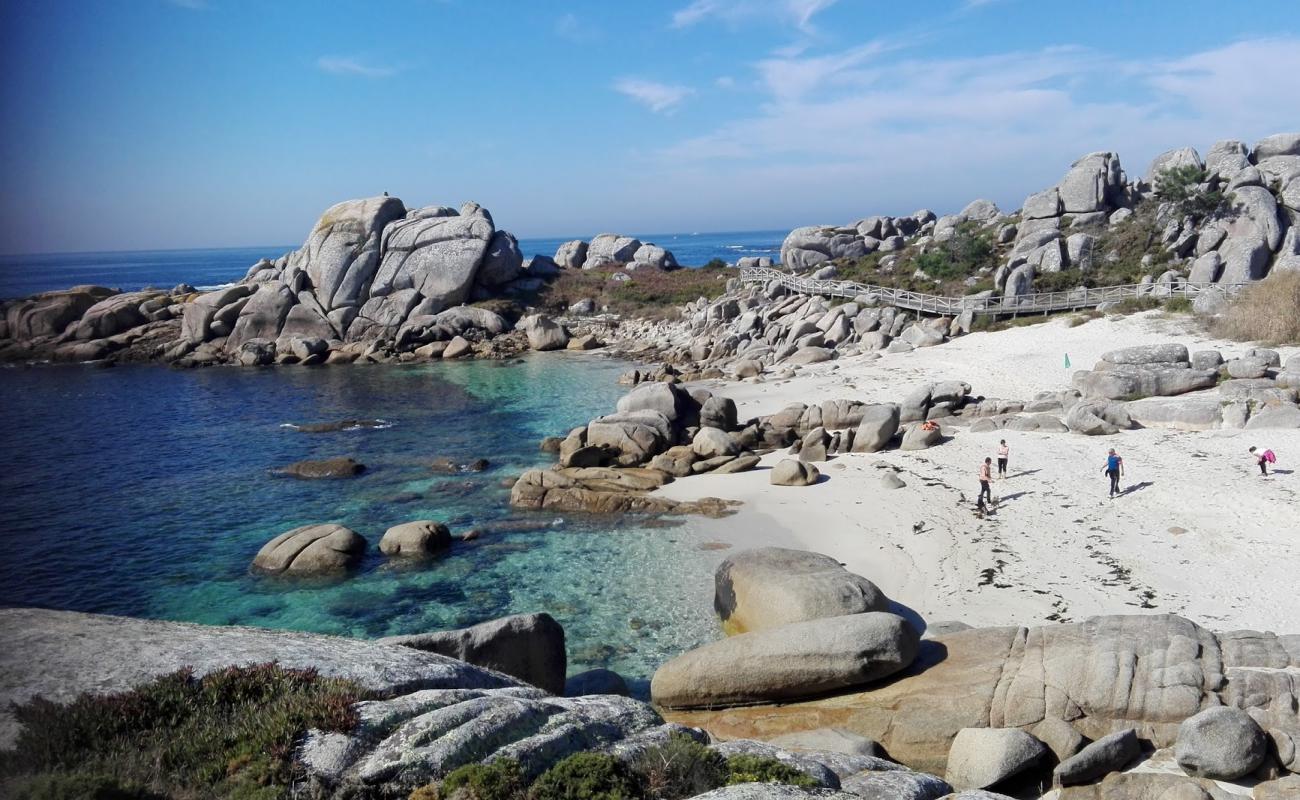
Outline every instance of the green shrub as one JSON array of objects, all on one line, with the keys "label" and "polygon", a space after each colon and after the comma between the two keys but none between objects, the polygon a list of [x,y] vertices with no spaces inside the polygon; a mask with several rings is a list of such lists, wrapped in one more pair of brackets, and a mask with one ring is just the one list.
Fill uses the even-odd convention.
[{"label": "green shrub", "polygon": [[1037,274],[1034,279],[1033,292],[1054,292],[1069,291],[1087,285],[1086,277],[1081,271],[1073,269],[1054,272],[1046,272]]},{"label": "green shrub", "polygon": [[554,765],[539,777],[529,790],[529,800],[635,800],[641,796],[638,784],[630,769],[611,755],[599,753],[578,753],[567,758]]},{"label": "green shrub", "polygon": [[726,784],[729,776],[726,758],[684,734],[673,734],[666,743],[649,749],[638,758],[633,768],[640,779],[646,795],[657,800],[680,800],[707,792]]},{"label": "green shrub", "polygon": [[1160,307],[1162,303],[1158,298],[1148,296],[1125,299],[1119,302],[1113,308],[1113,313],[1124,314],[1129,314],[1142,312],[1152,310]]},{"label": "green shrub", "polygon": [[720,258],[714,258],[703,265],[699,269],[710,270],[726,269],[730,267],[727,262]]},{"label": "green shrub", "polygon": [[1225,198],[1221,191],[1208,189],[1203,184],[1207,177],[1206,171],[1194,165],[1184,165],[1163,170],[1156,177],[1156,197],[1162,201],[1174,203],[1182,216],[1191,216],[1196,222],[1214,213],[1223,205]]},{"label": "green shrub", "polygon": [[440,783],[436,796],[445,800],[455,795],[466,800],[520,800],[526,796],[526,785],[517,761],[510,759],[498,759],[488,764],[468,764],[453,770]]},{"label": "green shrub", "polygon": [[320,678],[314,671],[286,669],[273,664],[225,669],[197,679],[187,669],[164,676],[133,690],[111,695],[83,695],[64,706],[39,698],[14,708],[14,716],[24,726],[14,749],[0,754],[0,779],[30,797],[54,796],[73,786],[96,787],[80,793],[92,797],[148,797],[139,786],[165,796],[284,798],[294,777],[294,747],[301,733],[311,727],[333,732],[349,730],[358,722],[352,704],[368,695],[350,681]]},{"label": "green shrub", "polygon": [[1163,305],[1164,310],[1169,313],[1190,313],[1193,311],[1191,298],[1184,296],[1173,297],[1165,301]]},{"label": "green shrub", "polygon": [[774,758],[746,755],[736,755],[727,759],[728,773],[728,784],[735,784],[756,782],[786,784],[804,788],[811,788],[817,786],[817,782],[804,773]]}]

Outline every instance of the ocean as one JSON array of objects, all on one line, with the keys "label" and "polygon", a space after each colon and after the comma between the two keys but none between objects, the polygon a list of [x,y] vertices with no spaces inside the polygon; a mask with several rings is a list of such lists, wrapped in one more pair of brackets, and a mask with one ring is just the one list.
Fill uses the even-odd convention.
[{"label": "ocean", "polygon": [[[571,671],[594,667],[615,668],[640,690],[661,661],[716,637],[711,574],[725,554],[705,549],[690,523],[511,511],[507,484],[524,469],[549,463],[537,443],[612,410],[625,389],[615,379],[629,364],[595,355],[537,353],[516,361],[317,368],[172,370],[152,365],[104,369],[82,365],[0,367],[0,409],[9,423],[0,443],[0,520],[0,605],[26,605],[226,625],[251,625],[370,637],[462,627],[513,613],[548,611],[566,627]],[[100,284],[127,290],[187,283],[206,289],[239,280],[260,257],[276,257],[290,246],[0,257],[0,297],[22,296],[79,284]],[[263,543],[289,528],[317,522],[340,522],[362,533],[372,548],[360,571],[343,582],[286,582],[249,573],[249,563]],[[378,555],[377,544],[387,526],[416,519],[443,520],[457,536],[478,527],[484,535],[427,564],[395,564]],[[783,231],[647,236],[688,265],[778,253]],[[300,482],[271,472],[299,459],[351,456],[369,467],[356,479]],[[308,435],[288,426],[347,419],[383,419],[381,428]],[[486,457],[493,466],[484,474],[438,475],[428,465],[441,456],[463,462]],[[553,253],[563,239],[522,240],[524,254]]]},{"label": "ocean", "polygon": [[[251,265],[261,258],[275,258],[294,249],[297,245],[236,248],[16,255],[0,255],[0,298],[12,298],[84,284],[103,285],[127,291],[148,287],[169,288],[185,282],[203,290],[241,280]],[[644,241],[651,241],[672,251],[681,265],[699,267],[716,257],[731,263],[744,256],[770,256],[777,259],[786,231],[751,231],[745,232],[655,234],[637,237]],[[520,247],[525,257],[538,254],[553,255],[561,242],[580,237],[520,239]]]},{"label": "ocean", "polygon": [[[0,409],[9,423],[0,443],[0,519],[0,605],[27,605],[224,625],[252,625],[368,637],[456,628],[514,613],[548,611],[566,628],[571,672],[593,667],[615,668],[643,690],[654,669],[667,658],[717,637],[712,608],[712,572],[725,554],[705,549],[691,525],[626,518],[516,511],[508,507],[508,483],[524,469],[550,463],[537,442],[611,411],[624,390],[615,377],[630,365],[594,354],[536,353],[521,360],[309,368],[173,370],[151,364],[102,369],[83,365],[0,368]],[[262,544],[291,527],[338,521],[366,537],[370,552],[358,572],[345,580],[321,583],[257,576],[248,567]],[[483,534],[430,563],[404,564],[381,557],[376,546],[387,526],[416,519],[443,520],[457,537],[476,527]],[[350,455],[368,467],[357,479],[302,481],[273,474],[274,469],[300,459]],[[348,419],[380,419],[381,428],[309,434],[289,425]],[[429,464],[440,456],[463,462],[485,457],[492,465],[485,473],[435,474]]]}]

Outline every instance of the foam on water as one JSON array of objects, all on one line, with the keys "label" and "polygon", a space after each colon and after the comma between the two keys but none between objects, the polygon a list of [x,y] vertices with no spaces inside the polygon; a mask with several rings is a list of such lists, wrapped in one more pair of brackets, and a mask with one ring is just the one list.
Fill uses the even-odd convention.
[{"label": "foam on water", "polygon": [[[0,383],[0,406],[11,423],[0,445],[0,513],[7,522],[0,534],[0,605],[33,605],[223,624],[247,624],[363,636],[409,633],[467,625],[511,613],[549,611],[567,628],[571,670],[604,665],[643,680],[666,658],[715,636],[710,575],[723,554],[702,552],[692,526],[652,527],[633,520],[514,511],[508,507],[507,478],[548,460],[536,443],[611,410],[621,391],[613,379],[627,364],[558,352],[531,356],[520,363],[474,362],[427,365],[178,371],[152,367],[89,368],[64,366],[6,372]],[[290,582],[251,575],[247,566],[262,544],[285,529],[316,522],[339,522],[362,532],[372,547],[358,574],[342,582]],[[443,520],[457,536],[477,527],[482,535],[428,565],[388,563],[375,548],[386,527],[423,517]],[[304,482],[272,475],[271,470],[300,459],[350,455],[368,467],[357,479]],[[307,435],[287,426],[307,422],[347,419],[385,420],[387,426]],[[463,462],[486,457],[493,465],[486,473],[434,474],[428,464],[440,456]]]}]

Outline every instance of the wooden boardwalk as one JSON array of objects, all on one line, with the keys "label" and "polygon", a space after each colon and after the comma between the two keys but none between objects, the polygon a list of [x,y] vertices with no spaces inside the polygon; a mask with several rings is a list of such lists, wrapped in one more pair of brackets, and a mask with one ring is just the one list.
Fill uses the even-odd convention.
[{"label": "wooden boardwalk", "polygon": [[1193,283],[1183,282],[1172,284],[1136,284],[1033,293],[1010,297],[941,296],[890,287],[878,286],[848,281],[816,280],[773,268],[750,267],[741,269],[741,282],[767,284],[774,281],[788,290],[803,294],[847,298],[868,296],[883,304],[917,312],[945,316],[955,316],[967,311],[977,315],[1016,315],[1089,309],[1105,304],[1146,297],[1165,299],[1179,297],[1193,298],[1203,292],[1214,290],[1234,294],[1248,284]]}]

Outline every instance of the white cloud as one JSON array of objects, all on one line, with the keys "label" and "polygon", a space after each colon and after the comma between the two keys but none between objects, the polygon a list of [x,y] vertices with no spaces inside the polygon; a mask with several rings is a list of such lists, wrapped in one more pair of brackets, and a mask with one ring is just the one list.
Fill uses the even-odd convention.
[{"label": "white cloud", "polygon": [[[814,57],[765,59],[752,65],[770,98],[755,113],[665,147],[657,155],[663,167],[699,191],[699,203],[737,202],[739,209],[763,210],[746,194],[779,184],[795,208],[807,208],[809,217],[790,221],[803,224],[875,213],[906,213],[917,201],[950,211],[976,196],[990,196],[1008,208],[1057,179],[1080,154],[1097,150],[1118,151],[1130,176],[1144,173],[1150,158],[1165,149],[1192,144],[1203,151],[1219,138],[1251,139],[1295,127],[1293,109],[1300,105],[1300,82],[1259,80],[1262,75],[1300,74],[1300,38],[1244,41],[1175,58],[1132,60],[1082,47],[1059,47],[965,58],[885,59],[876,43]],[[839,209],[820,220],[817,210]]]},{"label": "white cloud", "polygon": [[367,77],[368,78],[385,78],[398,74],[399,69],[392,67],[367,64],[355,57],[345,57],[323,56],[317,60],[316,65],[319,69],[330,74]]},{"label": "white cloud", "polygon": [[760,61],[755,65],[762,81],[778,101],[796,100],[808,93],[832,83],[844,84],[869,80],[869,73],[854,70],[871,58],[900,46],[880,41],[872,41],[839,53],[803,58],[791,55],[779,55]]},{"label": "white cloud", "polygon": [[736,82],[732,76],[724,75],[715,79],[714,83],[717,88],[728,90],[735,88]]},{"label": "white cloud", "polygon": [[718,13],[722,4],[714,0],[694,0],[691,4],[673,13],[671,25],[675,28],[686,28],[694,25],[713,15]]},{"label": "white cloud", "polygon": [[633,78],[622,78],[615,82],[614,89],[640,103],[657,113],[672,113],[678,105],[694,92],[690,87],[670,85],[648,80]]},{"label": "white cloud", "polygon": [[589,42],[600,38],[600,33],[597,28],[581,19],[572,13],[566,13],[555,21],[554,30],[556,35],[573,42],[580,43]]},{"label": "white cloud", "polygon": [[753,18],[773,18],[793,26],[805,34],[814,32],[812,21],[817,14],[834,5],[839,0],[694,0],[690,4],[679,9],[672,15],[671,26],[675,28],[687,28],[713,18],[732,25]]}]

